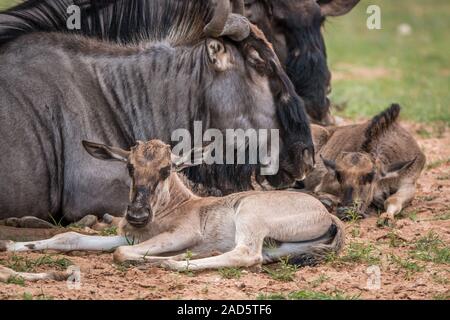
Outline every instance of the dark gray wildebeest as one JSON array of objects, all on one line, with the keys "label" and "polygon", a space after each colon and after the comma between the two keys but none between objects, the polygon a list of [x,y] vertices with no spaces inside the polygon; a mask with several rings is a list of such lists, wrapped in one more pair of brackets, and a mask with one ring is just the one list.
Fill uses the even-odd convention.
[{"label": "dark gray wildebeest", "polygon": [[[314,197],[302,193],[286,191],[257,192],[253,191],[238,193],[224,197],[197,197],[186,187],[177,172],[186,165],[186,160],[191,158],[189,153],[182,158],[171,154],[171,147],[159,140],[139,143],[129,151],[118,148],[90,142],[82,142],[86,149],[93,157],[102,160],[116,161],[129,168],[131,183],[129,204],[121,224],[121,236],[110,237],[88,236],[72,232],[58,235],[50,239],[30,242],[0,241],[0,250],[17,252],[35,250],[56,250],[64,252],[76,250],[114,251],[114,259],[118,262],[142,262],[160,265],[173,270],[198,270],[228,267],[250,267],[278,261],[285,258],[298,265],[313,265],[323,260],[329,253],[338,253],[344,245],[344,227],[338,218],[328,213],[327,209]],[[211,256],[216,251],[221,254]],[[137,244],[128,245],[132,241]],[[192,254],[186,255],[187,250]]]},{"label": "dark gray wildebeest", "polygon": [[426,158],[412,135],[397,122],[401,110],[399,104],[393,104],[391,107],[368,122],[363,124],[329,128],[317,126],[312,127],[317,156],[323,158],[318,163],[314,171],[306,178],[305,183],[306,189],[316,192],[324,203],[328,202],[331,207],[337,206],[337,215],[344,219],[350,211],[365,217],[370,204],[384,211],[381,217],[385,222],[394,221],[394,216],[399,213],[414,197],[416,190],[416,185],[426,162]]},{"label": "dark gray wildebeest", "polygon": [[[236,12],[244,13],[250,21],[262,29],[269,41],[274,45],[274,49],[292,82],[298,94],[305,102],[306,110],[313,121],[320,124],[329,125],[333,120],[330,114],[330,103],[327,96],[331,89],[330,82],[331,77],[327,62],[326,48],[321,30],[326,18],[340,16],[349,12],[358,4],[359,0],[232,0]],[[39,1],[27,1],[20,6],[20,12],[13,15],[20,18],[24,16],[31,19],[31,26],[42,31],[61,30],[68,31],[66,26],[68,15],[65,11],[70,4],[78,4],[81,8],[81,30],[74,29],[69,31],[87,36],[124,44],[141,42],[144,34],[146,38],[159,38],[159,34],[148,28],[148,22],[155,20],[165,24],[177,22],[169,19],[163,22],[157,15],[159,11],[154,11],[154,0],[43,0]],[[35,14],[40,10],[44,12],[50,9],[58,13],[56,17],[52,15],[51,23],[42,24],[41,18]],[[117,21],[114,13],[125,11],[131,14],[131,18]],[[16,30],[0,36],[7,39],[16,33],[23,33],[25,27],[21,24]],[[92,11],[100,11],[102,15],[91,15]],[[177,0],[181,2],[198,0]],[[217,0],[209,0],[215,4]]]},{"label": "dark gray wildebeest", "polygon": [[[91,139],[129,148],[138,140],[159,139],[170,143],[172,131],[182,128],[193,131],[194,120],[202,121],[204,129],[280,129],[280,169],[275,176],[266,176],[272,186],[288,186],[312,168],[314,154],[309,122],[302,102],[263,33],[243,16],[231,14],[230,3],[222,0],[215,8],[207,1],[184,2],[165,0],[155,0],[150,3],[155,19],[150,19],[147,26],[158,38],[145,38],[134,44],[122,45],[61,32],[33,32],[35,25],[38,30],[52,29],[54,10],[21,11],[21,6],[0,15],[0,132],[2,138],[0,142],[0,214],[2,218],[32,216],[44,219],[64,217],[68,221],[74,221],[88,214],[120,213],[126,200],[127,180],[125,171],[114,163],[105,163],[101,168],[89,165],[93,160],[82,152],[81,139]],[[208,187],[217,188],[226,193],[249,189],[260,166],[250,165],[220,165],[189,171],[190,178],[200,180]],[[136,1],[129,0],[108,20],[92,20],[92,29],[99,28],[98,22],[109,23],[101,28],[114,30],[114,22],[132,20],[140,11]],[[93,18],[99,13],[95,6],[89,12]]]},{"label": "dark gray wildebeest", "polygon": [[330,103],[327,96],[331,90],[330,80],[331,76],[327,63],[327,57],[326,48],[322,33],[322,27],[327,17],[337,17],[348,13],[360,2],[357,0],[245,0],[245,14],[251,22],[259,26],[273,45],[275,50],[278,55],[297,91],[304,101],[308,114],[315,123],[326,125],[333,123],[333,119],[330,114]]},{"label": "dark gray wildebeest", "polygon": [[[157,138],[169,143],[173,130],[183,128],[191,131],[195,120],[202,121],[204,129],[280,129],[280,169],[277,175],[266,177],[273,186],[289,185],[313,168],[314,152],[309,123],[303,104],[270,45],[261,31],[244,17],[231,12],[230,1],[222,1],[213,7],[209,1],[155,0],[148,2],[154,18],[148,20],[141,40],[132,44],[122,45],[63,32],[50,32],[60,19],[67,18],[66,7],[45,1],[30,1],[0,14],[0,152],[0,218],[31,216],[46,220],[64,218],[71,223],[88,214],[121,213],[126,200],[128,187],[126,171],[115,163],[105,163],[102,167],[90,165],[94,160],[82,152],[81,139],[92,139],[127,148],[131,147],[136,141]],[[258,165],[219,165],[189,172],[190,177],[227,192],[251,189],[252,178],[259,172]],[[89,28],[116,32],[122,21],[132,21],[142,14],[139,1],[128,0],[107,14],[92,1],[87,1],[87,12],[91,18]],[[126,34],[126,27],[119,30]]]}]

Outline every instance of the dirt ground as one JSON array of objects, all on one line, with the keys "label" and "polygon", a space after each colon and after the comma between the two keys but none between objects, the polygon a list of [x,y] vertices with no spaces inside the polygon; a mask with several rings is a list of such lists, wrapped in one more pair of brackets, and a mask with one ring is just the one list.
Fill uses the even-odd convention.
[{"label": "dirt ground", "polygon": [[[415,134],[428,159],[428,166],[421,179],[416,199],[397,220],[395,227],[377,227],[377,217],[347,223],[347,246],[340,257],[332,257],[321,266],[301,268],[295,271],[285,265],[284,272],[278,270],[280,266],[270,266],[272,272],[252,270],[230,270],[195,273],[176,273],[154,268],[143,269],[137,266],[120,266],[113,263],[112,254],[82,253],[73,253],[66,255],[51,253],[24,253],[15,255],[11,253],[0,253],[0,263],[33,266],[33,271],[55,270],[58,266],[63,269],[67,260],[56,260],[64,257],[81,269],[81,281],[79,289],[69,289],[66,282],[44,281],[33,283],[18,280],[8,284],[0,283],[0,299],[240,299],[275,298],[362,299],[450,299],[450,274],[449,255],[450,233],[450,131],[444,126],[435,125],[431,127],[415,124],[405,124]],[[35,263],[49,260],[55,263]],[[286,281],[276,280],[281,277]]]}]

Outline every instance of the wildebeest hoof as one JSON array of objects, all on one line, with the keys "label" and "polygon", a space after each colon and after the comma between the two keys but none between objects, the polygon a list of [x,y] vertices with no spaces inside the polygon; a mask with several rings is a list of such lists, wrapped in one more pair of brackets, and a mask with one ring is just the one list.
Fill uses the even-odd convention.
[{"label": "wildebeest hoof", "polygon": [[[178,271],[188,271],[188,268],[184,267],[182,267],[180,262],[173,260],[165,260],[160,263],[160,266],[165,269],[169,270]],[[185,265],[186,263],[182,264]]]},{"label": "wildebeest hoof", "polygon": [[77,222],[75,224],[79,227],[84,228],[82,227],[87,227],[89,228],[96,224],[98,222],[98,218],[96,216],[92,215],[88,215],[86,216]]},{"label": "wildebeest hoof", "polygon": [[42,229],[46,229],[55,228],[56,226],[44,220],[31,216],[27,216],[20,219],[19,220],[19,224],[21,228],[29,228]]},{"label": "wildebeest hoof", "polygon": [[102,218],[102,222],[107,224],[111,224],[113,221],[114,216],[113,218],[113,216],[107,213],[108,214],[104,214]]},{"label": "wildebeest hoof", "polygon": [[4,221],[5,225],[6,226],[18,228],[20,227],[20,220],[19,218],[11,217],[13,218],[8,218]]},{"label": "wildebeest hoof", "polygon": [[12,246],[14,242],[9,240],[0,240],[0,252],[4,252],[9,250]]}]

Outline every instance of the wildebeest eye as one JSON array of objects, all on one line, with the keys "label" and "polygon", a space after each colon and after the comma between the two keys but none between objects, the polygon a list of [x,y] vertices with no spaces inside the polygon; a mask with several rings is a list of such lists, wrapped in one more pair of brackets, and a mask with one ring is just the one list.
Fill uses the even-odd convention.
[{"label": "wildebeest eye", "polygon": [[128,163],[127,166],[128,171],[130,176],[132,177],[134,174],[134,166],[132,164]]},{"label": "wildebeest eye", "polygon": [[165,180],[166,179],[170,176],[171,168],[170,164],[169,166],[165,167],[160,170],[160,175],[161,179]]}]

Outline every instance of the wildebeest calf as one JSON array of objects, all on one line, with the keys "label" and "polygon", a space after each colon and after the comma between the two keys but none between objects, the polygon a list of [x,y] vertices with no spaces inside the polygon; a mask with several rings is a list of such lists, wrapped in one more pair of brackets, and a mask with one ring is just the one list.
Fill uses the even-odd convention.
[{"label": "wildebeest calf", "polygon": [[[296,192],[282,191],[259,192],[255,191],[238,193],[225,197],[214,197],[202,198],[195,195],[184,185],[177,171],[185,168],[188,157],[181,158],[173,155],[169,146],[158,140],[153,140],[146,143],[141,142],[129,151],[104,145],[87,142],[83,143],[89,154],[98,159],[120,161],[127,165],[131,180],[130,201],[121,225],[121,230],[124,236],[110,237],[97,237],[81,235],[73,232],[55,236],[48,240],[21,243],[7,242],[0,243],[0,250],[19,251],[52,249],[61,251],[84,250],[108,251],[115,249],[114,257],[117,262],[140,261],[161,265],[176,270],[193,270],[212,269],[224,267],[248,267],[276,261],[288,257],[292,263],[301,265],[317,263],[331,252],[337,252],[342,248],[344,241],[344,231],[340,220],[329,213],[320,201],[309,195]],[[192,251],[195,259],[190,261],[186,259],[186,250]],[[214,252],[221,252],[219,256],[209,256]],[[131,240],[140,244],[128,245]],[[210,257],[198,258],[205,255]],[[170,253],[170,257],[163,256]]]},{"label": "wildebeest calf", "polygon": [[337,206],[337,215],[343,219],[351,210],[364,217],[371,204],[383,210],[382,219],[392,221],[397,214],[413,199],[416,191],[416,183],[424,167],[426,159],[412,135],[397,122],[401,107],[397,104],[393,104],[390,108],[366,123],[341,127],[325,128],[318,126],[314,126],[313,131],[317,159],[321,158],[315,169],[305,180],[305,185],[308,190],[316,192],[323,201],[331,201],[332,207]]}]

